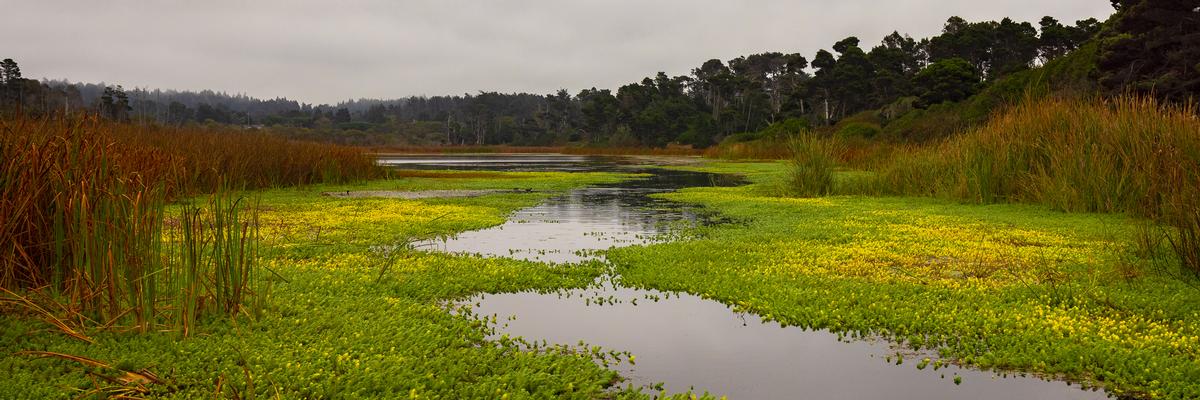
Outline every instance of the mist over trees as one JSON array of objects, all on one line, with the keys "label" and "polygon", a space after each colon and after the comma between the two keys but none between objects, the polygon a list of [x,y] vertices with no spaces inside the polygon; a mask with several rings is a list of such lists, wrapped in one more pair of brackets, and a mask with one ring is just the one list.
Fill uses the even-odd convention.
[{"label": "mist over trees", "polygon": [[[1184,0],[1153,1],[1114,0],[1119,13],[1114,26],[1089,18],[1068,25],[1048,15],[1035,24],[1007,19],[969,22],[959,17],[948,18],[939,35],[918,40],[895,31],[874,43],[851,36],[809,54],[772,52],[703,61],[686,75],[674,76],[661,72],[615,89],[560,90],[550,95],[486,92],[448,96],[418,96],[391,100],[359,99],[328,105],[307,104],[283,98],[265,99],[216,92],[128,89],[113,85],[27,80],[12,59],[0,64],[3,106],[41,113],[87,109],[111,119],[166,124],[225,124],[269,128],[294,137],[366,145],[559,145],[567,143],[618,146],[664,146],[673,143],[702,147],[768,130],[772,125],[794,127],[830,125],[864,110],[920,108],[964,100],[992,82],[1061,57],[1107,30],[1099,71],[1101,83],[1114,88],[1130,86],[1148,91],[1156,89],[1178,99],[1196,93],[1199,70],[1179,60],[1196,60],[1197,15]],[[1125,69],[1133,60],[1146,60],[1143,68]]]}]

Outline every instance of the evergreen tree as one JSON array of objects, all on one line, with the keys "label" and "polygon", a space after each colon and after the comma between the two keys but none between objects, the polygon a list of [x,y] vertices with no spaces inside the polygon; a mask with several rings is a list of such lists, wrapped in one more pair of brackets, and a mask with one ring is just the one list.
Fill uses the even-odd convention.
[{"label": "evergreen tree", "polygon": [[1098,65],[1100,83],[1114,93],[1129,90],[1145,93],[1152,93],[1162,98],[1174,101],[1186,101],[1200,95],[1200,9],[1194,0],[1125,0],[1113,2],[1119,11],[1113,26],[1113,32],[1102,41],[1101,55]]},{"label": "evergreen tree", "polygon": [[920,94],[920,106],[926,106],[949,102],[961,101],[976,93],[979,83],[979,75],[970,62],[957,58],[952,58],[933,63],[916,75],[915,82]]}]

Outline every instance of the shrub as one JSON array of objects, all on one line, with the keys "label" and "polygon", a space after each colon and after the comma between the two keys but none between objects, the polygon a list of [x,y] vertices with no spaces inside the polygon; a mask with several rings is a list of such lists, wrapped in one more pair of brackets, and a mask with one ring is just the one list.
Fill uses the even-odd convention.
[{"label": "shrub", "polygon": [[880,125],[867,122],[853,122],[843,125],[837,132],[836,136],[843,138],[873,138],[881,132]]}]

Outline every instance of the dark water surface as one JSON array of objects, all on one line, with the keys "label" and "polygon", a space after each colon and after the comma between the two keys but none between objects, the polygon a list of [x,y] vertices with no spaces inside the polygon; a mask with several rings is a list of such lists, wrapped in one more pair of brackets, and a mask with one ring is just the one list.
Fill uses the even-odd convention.
[{"label": "dark water surface", "polygon": [[[633,354],[637,362],[614,366],[632,385],[648,387],[663,382],[668,393],[693,389],[735,399],[811,398],[816,399],[1105,399],[1104,392],[1084,390],[1066,383],[954,367],[917,369],[919,359],[932,356],[895,348],[887,341],[861,340],[839,341],[837,334],[765,323],[753,314],[739,314],[720,303],[690,295],[631,289],[610,283],[618,277],[593,288],[550,294],[525,293],[480,295],[468,301],[475,315],[499,317],[498,334],[567,345],[583,342]],[[673,226],[714,222],[716,218],[696,208],[651,198],[649,194],[697,186],[727,186],[741,183],[738,179],[710,174],[648,169],[644,159],[542,155],[436,156],[388,157],[380,162],[402,168],[589,171],[608,170],[653,173],[648,179],[577,190],[515,213],[501,226],[462,234],[450,240],[426,243],[436,250],[560,263],[602,258],[591,251],[664,240]],[[894,363],[897,352],[906,354],[902,365]]]}]

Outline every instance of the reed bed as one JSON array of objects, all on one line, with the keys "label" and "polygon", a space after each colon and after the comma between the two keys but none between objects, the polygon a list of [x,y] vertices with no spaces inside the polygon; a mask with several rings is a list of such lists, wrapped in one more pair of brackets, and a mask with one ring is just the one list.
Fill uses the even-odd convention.
[{"label": "reed bed", "polygon": [[871,163],[866,172],[834,188],[834,193],[847,194],[940,196],[978,203],[1017,202],[1042,204],[1061,211],[1123,213],[1147,218],[1160,224],[1158,241],[1170,246],[1186,269],[1200,275],[1200,182],[1200,124],[1194,107],[1183,105],[1163,105],[1148,97],[1125,96],[1113,98],[1042,98],[1022,101],[982,126],[939,143],[921,147],[896,146],[880,161]]},{"label": "reed bed", "polygon": [[832,192],[834,185],[834,174],[838,156],[843,152],[840,141],[825,140],[812,133],[804,133],[793,138],[790,143],[789,148],[792,154],[790,173],[791,184],[794,194],[804,197],[813,197],[826,195]]},{"label": "reed bed", "polygon": [[1161,105],[1151,98],[1121,97],[1109,100],[1054,98],[1023,102],[978,129],[937,145],[896,154],[878,170],[884,193],[915,194],[925,192],[982,203],[1009,201],[1040,203],[1059,210],[1078,212],[1124,212],[1147,217],[1168,216],[1179,205],[1185,204],[1200,188],[1200,124],[1193,110],[1186,107]]},{"label": "reed bed", "polygon": [[250,189],[318,183],[337,183],[382,177],[384,172],[375,164],[374,159],[358,148],[320,143],[289,140],[278,136],[260,132],[226,128],[204,129],[122,124],[106,124],[105,129],[111,129],[113,140],[159,150],[171,156],[170,171],[165,177],[172,195],[181,195],[209,192],[221,184],[236,188]]},{"label": "reed bed", "polygon": [[[70,321],[77,326],[120,327],[144,331],[164,324],[187,328],[197,315],[210,311],[236,315],[255,288],[257,236],[254,208],[232,197],[233,189],[358,180],[383,174],[368,156],[349,148],[289,141],[253,132],[197,130],[118,124],[87,116],[64,118],[17,117],[0,121],[0,287],[6,291],[4,301],[58,315],[56,327]],[[168,201],[202,193],[214,193],[207,202],[184,206],[181,215],[173,219],[166,215]],[[40,307],[32,307],[32,299],[42,299]]]}]

